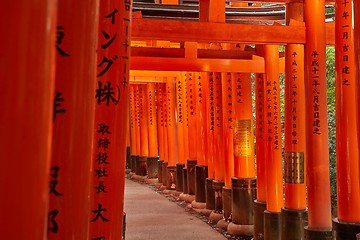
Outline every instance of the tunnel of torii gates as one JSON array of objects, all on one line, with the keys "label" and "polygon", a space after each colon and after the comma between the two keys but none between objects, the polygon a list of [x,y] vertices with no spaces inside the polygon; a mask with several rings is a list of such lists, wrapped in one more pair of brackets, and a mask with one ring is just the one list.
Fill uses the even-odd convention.
[{"label": "tunnel of torii gates", "polygon": [[[360,31],[360,1],[342,0],[326,3],[335,5],[336,17],[334,22],[325,23],[325,0],[280,1],[286,8],[286,24],[258,25],[243,23],[226,23],[225,18],[225,1],[199,0],[199,21],[142,18],[140,13],[133,10],[131,1],[63,0],[18,0],[0,2],[1,51],[0,56],[1,164],[0,177],[1,239],[71,239],[122,239],[125,163],[130,168],[132,177],[143,176],[176,193],[214,220],[224,221],[229,233],[235,235],[253,235],[255,239],[355,239],[360,230],[360,220],[358,114]],[[326,45],[336,45],[336,83],[337,217],[331,216],[326,85]],[[284,86],[284,121],[281,120],[280,90]],[[232,2],[230,7],[247,7],[248,3]],[[280,72],[285,74],[284,84],[280,86]],[[279,45],[285,45],[285,53],[279,53]],[[163,0],[163,4],[178,4]]]}]

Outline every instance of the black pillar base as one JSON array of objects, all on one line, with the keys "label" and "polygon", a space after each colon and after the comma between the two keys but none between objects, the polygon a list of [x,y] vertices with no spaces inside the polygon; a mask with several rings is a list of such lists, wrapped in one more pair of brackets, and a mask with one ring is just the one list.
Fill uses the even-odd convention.
[{"label": "black pillar base", "polygon": [[254,201],[256,198],[256,178],[239,178],[233,177],[232,180],[232,222],[238,225],[254,225]]},{"label": "black pillar base", "polygon": [[339,221],[339,220],[340,219],[337,218],[333,219],[333,225],[334,239],[339,240],[349,240],[356,239],[357,234],[360,233],[360,223],[351,223]]},{"label": "black pillar base", "polygon": [[213,188],[213,179],[211,178],[207,178],[206,181],[206,209],[213,210],[215,210],[215,192]]},{"label": "black pillar base", "polygon": [[174,166],[167,166],[166,173],[167,176],[166,187],[167,190],[175,190],[176,188],[176,181],[175,183],[176,175],[175,177],[176,167]]},{"label": "black pillar base", "polygon": [[264,238],[264,212],[266,209],[266,202],[262,202],[255,200],[254,203],[254,240],[263,240]]},{"label": "black pillar base", "polygon": [[181,192],[183,192],[184,187],[182,186],[184,186],[183,181],[183,169],[185,166],[185,164],[176,164],[176,191]]},{"label": "black pillar base", "polygon": [[187,160],[187,166],[188,172],[187,176],[188,190],[188,194],[191,195],[195,195],[195,167],[197,163],[197,160]]},{"label": "black pillar base", "polygon": [[158,183],[163,183],[162,176],[162,169],[164,161],[162,160],[158,160]]},{"label": "black pillar base", "polygon": [[131,147],[129,146],[127,146],[126,153],[126,169],[130,169],[131,167],[131,156],[132,158],[131,153]]},{"label": "black pillar base", "polygon": [[139,156],[139,158],[137,158],[136,167],[136,175],[142,176],[146,176],[147,174],[146,166],[147,158],[146,156]]},{"label": "black pillar base", "polygon": [[205,203],[206,201],[206,197],[205,184],[208,173],[208,169],[207,166],[195,166],[195,201],[199,203]]},{"label": "black pillar base", "polygon": [[310,229],[306,226],[304,229],[305,237],[304,239],[309,240],[330,240],[334,239],[332,238],[333,234],[332,233],[332,229],[318,230],[320,229]]},{"label": "black pillar base", "polygon": [[136,155],[132,155],[130,160],[130,164],[131,172],[135,173],[136,171],[136,166],[137,158],[140,157]]},{"label": "black pillar base", "polygon": [[227,187],[224,186],[222,189],[222,198],[223,212],[224,220],[227,222],[231,222],[232,216],[232,203],[231,198],[232,200],[231,192],[231,188]]},{"label": "black pillar base", "polygon": [[281,221],[282,225],[281,232],[281,239],[298,240],[303,240],[304,238],[304,227],[307,226],[307,210],[297,210],[287,209],[283,208],[281,211]]},{"label": "black pillar base", "polygon": [[214,208],[215,213],[221,214],[223,213],[222,198],[222,189],[224,185],[224,183],[225,182],[221,181],[214,180],[213,183],[213,187],[215,194],[215,210]]},{"label": "black pillar base", "polygon": [[270,212],[266,210],[264,212],[264,239],[267,240],[277,240],[281,239],[281,213],[279,212]]},{"label": "black pillar base", "polygon": [[183,168],[183,192],[184,194],[188,194],[188,170],[187,168]]},{"label": "black pillar base", "polygon": [[158,163],[159,157],[148,157],[147,160],[147,177],[150,178],[157,178],[158,176]]},{"label": "black pillar base", "polygon": [[167,179],[168,181],[167,176],[167,169],[166,171],[168,164],[168,162],[163,162],[162,165],[162,182],[165,187],[167,184]]}]

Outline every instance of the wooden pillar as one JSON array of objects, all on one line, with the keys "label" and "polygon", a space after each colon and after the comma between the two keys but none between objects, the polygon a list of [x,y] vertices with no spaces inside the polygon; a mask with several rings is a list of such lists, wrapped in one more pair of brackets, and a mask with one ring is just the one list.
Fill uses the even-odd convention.
[{"label": "wooden pillar", "polygon": [[254,124],[252,112],[252,98],[251,81],[251,77],[249,73],[237,73],[233,75],[233,103],[235,112],[234,115],[234,152],[235,164],[234,162],[235,169],[234,176],[238,178],[254,178],[256,174],[255,173],[254,146],[254,133],[253,124]]},{"label": "wooden pillar", "polygon": [[148,105],[147,110],[148,108],[148,122],[149,142],[149,156],[152,157],[157,157],[158,155],[158,149],[157,128],[155,99],[155,83],[148,83],[147,86]]},{"label": "wooden pillar", "polygon": [[168,162],[170,167],[174,167],[178,161],[177,144],[176,119],[175,121],[175,100],[176,102],[175,95],[175,79],[170,77],[168,77],[166,81],[167,103],[167,115],[168,137]]},{"label": "wooden pillar", "polygon": [[[285,156],[284,172],[285,188],[285,202],[282,211],[282,238],[286,239],[290,237],[297,239],[304,239],[304,228],[307,224],[306,197],[306,162],[305,153],[306,149],[305,120],[305,104],[304,73],[304,46],[299,44],[289,44],[286,46],[285,67]],[[303,20],[303,3],[289,3],[287,6],[287,25],[304,25]]]},{"label": "wooden pillar", "polygon": [[279,56],[278,46],[274,45],[264,45],[265,61],[265,72],[266,76],[265,85],[265,108],[267,129],[266,136],[266,155],[265,159],[267,187],[266,197],[267,209],[264,215],[264,239],[266,240],[279,239],[281,235],[281,224],[280,213],[283,206],[283,196],[282,173],[282,135],[280,113],[280,95]]},{"label": "wooden pillar", "polygon": [[139,108],[140,113],[139,114],[141,128],[140,126],[140,156],[146,157],[149,156],[149,141],[148,120],[148,104],[147,93],[146,88],[147,88],[146,84],[139,84]]},{"label": "wooden pillar", "polygon": [[[353,7],[354,5],[354,14],[353,12],[354,18],[354,44],[355,52],[359,52],[360,50],[360,3],[357,1],[355,1]],[[360,139],[360,110],[360,104],[359,102],[360,98],[359,94],[360,84],[359,82],[360,78],[360,58],[359,54],[355,54],[355,63],[356,83],[355,81],[357,92],[356,100],[357,102],[357,112],[358,128],[357,126],[358,139]],[[360,156],[359,158],[359,173],[360,171]],[[360,146],[360,141],[358,141],[358,145]],[[359,177],[359,185],[360,183],[360,175]]]},{"label": "wooden pillar", "polygon": [[130,129],[131,147],[131,155],[135,156],[136,154],[137,156],[137,151],[136,138],[137,138],[135,126],[136,126],[136,119],[135,121],[136,116],[135,97],[135,88],[133,84],[129,86],[129,100],[130,106],[129,104],[130,110]]},{"label": "wooden pillar", "polygon": [[167,162],[167,164],[169,160],[168,139],[168,104],[167,92],[166,83],[163,83],[162,92],[162,98],[163,102],[162,107],[163,105],[162,110],[164,118],[164,129],[163,133],[164,147],[164,162]]},{"label": "wooden pillar", "polygon": [[357,107],[356,96],[356,87],[355,56],[353,14],[353,1],[349,0],[348,2],[336,1],[336,18],[335,33],[336,55],[336,140],[337,196],[338,200],[337,204],[338,210],[338,218],[333,220],[334,231],[337,239],[355,239],[358,232],[360,232],[360,207],[359,160],[358,137],[354,130],[358,129],[356,111]]},{"label": "wooden pillar", "polygon": [[189,159],[192,160],[196,160],[197,156],[196,143],[196,89],[195,74],[189,71],[186,75],[187,92],[188,112],[188,125],[189,131],[188,129],[189,139],[188,143],[189,145]]},{"label": "wooden pillar", "polygon": [[97,52],[98,56],[97,71],[97,77],[95,95],[96,102],[95,115],[95,131],[93,173],[92,184],[91,188],[92,192],[92,202],[90,212],[90,239],[110,239],[118,240],[122,239],[123,208],[124,190],[124,183],[126,148],[126,130],[128,127],[128,113],[129,89],[128,91],[130,38],[131,1],[126,2],[112,1],[100,2],[99,24],[99,39]]},{"label": "wooden pillar", "polygon": [[2,85],[0,97],[1,101],[0,108],[2,114],[0,122],[1,136],[1,146],[0,157],[2,161],[1,176],[1,202],[3,218],[1,220],[2,231],[1,238],[6,239],[26,239],[33,240],[46,238],[46,232],[48,209],[49,178],[54,98],[55,48],[56,16],[57,6],[56,1],[33,1],[25,0],[16,2],[10,1],[2,2],[0,10],[0,28],[7,36],[0,39],[0,43],[2,47],[0,62],[1,69],[0,74]]},{"label": "wooden pillar", "polygon": [[157,126],[158,134],[158,140],[159,156],[160,160],[164,160],[164,141],[163,137],[164,125],[164,117],[162,109],[163,108],[162,91],[163,93],[162,86],[164,84],[158,83],[156,85],[156,94],[157,114],[157,120],[158,128]]},{"label": "wooden pillar", "polygon": [[[50,169],[49,193],[50,197],[48,220],[48,239],[69,239],[73,238],[85,240],[89,238],[89,231],[90,201],[89,196],[90,192],[91,166],[93,160],[92,156],[94,117],[95,98],[94,98],[96,74],[96,58],[98,14],[99,7],[96,1],[59,1],[58,8],[56,70],[56,77],[54,103],[52,157]],[[85,9],[79,13],[78,9]]]},{"label": "wooden pillar", "polygon": [[177,102],[176,100],[177,106],[177,114],[178,142],[178,160],[179,164],[184,164],[186,163],[185,152],[185,144],[187,144],[187,142],[185,142],[184,133],[185,132],[184,125],[186,124],[185,120],[184,113],[185,108],[183,99],[186,98],[184,86],[183,82],[184,78],[181,73],[178,79],[177,77],[176,86],[176,96]]},{"label": "wooden pillar", "polygon": [[267,124],[266,113],[265,90],[265,74],[260,73],[255,75],[255,90],[256,100],[255,104],[256,114],[256,171],[257,169],[256,176],[257,188],[256,199],[254,202],[254,240],[260,240],[264,239],[264,212],[266,209],[266,197],[267,193],[266,170],[266,165],[265,161],[266,155],[266,142]]},{"label": "wooden pillar", "polygon": [[208,81],[207,102],[207,130],[208,134],[207,151],[207,158],[206,156],[208,167],[208,177],[212,179],[216,178],[215,177],[214,156],[214,140],[215,118],[215,107],[214,86],[214,75],[212,72],[208,74]]},{"label": "wooden pillar", "polygon": [[195,111],[196,117],[196,145],[197,145],[196,149],[196,153],[197,165],[200,166],[206,166],[206,159],[205,155],[206,151],[205,148],[206,130],[205,132],[206,124],[206,108],[204,108],[204,104],[206,100],[205,90],[203,86],[205,79],[207,80],[207,77],[205,72],[201,72],[203,73],[196,73],[195,76],[195,101],[196,108],[195,106],[196,112]]},{"label": "wooden pillar", "polygon": [[135,126],[136,144],[136,155],[138,159],[140,155],[141,136],[141,132],[140,134],[141,129],[140,118],[140,98],[139,85],[137,84],[135,85],[134,86],[134,98],[135,116]]},{"label": "wooden pillar", "polygon": [[[325,20],[325,0],[314,1],[304,0],[304,11],[306,27],[305,63],[305,71],[306,111],[306,125],[307,131],[306,136],[307,146],[306,151],[307,169],[308,215],[308,227],[305,231],[305,236],[309,239],[330,239],[332,226],[331,219],[330,189],[329,166],[327,112],[326,79]],[[324,238],[319,238],[316,234],[322,234]]]}]

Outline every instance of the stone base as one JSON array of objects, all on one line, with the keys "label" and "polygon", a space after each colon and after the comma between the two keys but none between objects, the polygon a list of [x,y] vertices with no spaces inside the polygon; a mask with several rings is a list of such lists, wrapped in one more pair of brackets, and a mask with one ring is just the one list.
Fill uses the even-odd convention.
[{"label": "stone base", "polygon": [[172,190],[166,189],[162,191],[164,192],[163,193],[168,195],[172,194],[173,195],[175,191],[176,190]]},{"label": "stone base", "polygon": [[190,204],[192,204],[192,208],[199,209],[205,209],[206,207],[206,203],[200,202],[196,202],[196,200],[195,200]]},{"label": "stone base", "polygon": [[182,193],[179,195],[179,199],[182,201],[184,201],[188,203],[192,203],[195,199],[195,195],[191,195]]},{"label": "stone base", "polygon": [[173,194],[174,196],[178,197],[183,193],[181,192],[180,192],[176,190],[175,190]]},{"label": "stone base", "polygon": [[317,229],[309,229],[307,225],[304,229],[305,231],[305,239],[310,240],[332,240],[333,238],[332,229],[323,229],[325,230]]},{"label": "stone base", "polygon": [[201,211],[201,215],[202,214],[208,217],[210,216],[210,215],[213,210],[208,209],[204,208],[206,209],[201,209],[200,213]]},{"label": "stone base", "polygon": [[215,213],[217,212],[212,211],[209,217],[209,220],[215,222],[217,222],[221,220],[222,218],[223,220],[223,214]]},{"label": "stone base", "polygon": [[145,178],[145,183],[151,185],[156,185],[158,183],[158,179],[156,178],[147,178],[146,180]]},{"label": "stone base", "polygon": [[146,176],[142,176],[134,174],[134,175],[131,176],[131,180],[132,179],[136,181],[143,182],[146,182],[144,181],[148,178]]},{"label": "stone base", "polygon": [[216,225],[216,227],[222,229],[226,231],[228,227],[229,223],[230,222],[228,222],[224,219],[222,219],[218,221]]},{"label": "stone base", "polygon": [[337,218],[336,218],[334,219],[333,220],[333,233],[335,237],[335,239],[341,240],[350,239],[356,239],[357,235],[360,231],[360,224],[358,223],[343,222],[341,221]]},{"label": "stone base", "polygon": [[229,223],[227,230],[227,231],[230,235],[237,236],[253,236],[254,232],[254,225],[238,225],[233,223]]},{"label": "stone base", "polygon": [[159,187],[160,192],[161,191],[162,191],[166,190],[166,186],[162,185]]},{"label": "stone base", "polygon": [[136,174],[133,172],[131,172],[128,174],[129,178],[132,178],[133,174],[134,175]]},{"label": "stone base", "polygon": [[159,189],[163,184],[158,182],[156,184],[155,182],[155,187]]}]

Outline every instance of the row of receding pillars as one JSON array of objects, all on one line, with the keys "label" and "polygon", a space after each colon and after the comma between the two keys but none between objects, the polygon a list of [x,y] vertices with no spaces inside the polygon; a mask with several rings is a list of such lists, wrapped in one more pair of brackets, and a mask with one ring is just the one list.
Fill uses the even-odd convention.
[{"label": "row of receding pillars", "polygon": [[[357,128],[357,81],[355,76],[356,60],[351,4],[342,2],[337,5],[336,40],[336,69],[337,191],[337,218],[332,219],[330,193],[327,104],[324,4],[316,3],[305,5],[305,9],[313,8],[316,15],[306,16],[307,30],[307,45],[286,45],[285,80],[285,97],[284,122],[281,121],[281,106],[278,45],[267,45],[261,46],[265,61],[265,73],[255,74],[252,80],[249,73],[190,72],[182,73],[177,77],[167,77],[165,82],[130,85],[130,111],[131,155],[128,164],[134,174],[158,179],[158,187],[168,190],[175,190],[174,194],[179,194],[179,199],[190,202],[192,207],[208,215],[210,220],[218,221],[218,225],[234,235],[253,235],[255,239],[356,239],[356,234],[360,232],[360,209],[359,158]],[[255,82],[256,132],[254,129],[251,82]],[[281,135],[284,127],[284,148]],[[256,143],[254,148],[254,131]]]},{"label": "row of receding pillars", "polygon": [[42,1],[20,0],[2,2],[0,9],[1,49],[0,62],[0,78],[1,82],[0,99],[1,145],[0,150],[1,170],[0,205],[2,206],[0,223],[1,239],[28,240],[56,239],[69,240],[105,240],[122,240],[123,209],[126,144],[126,131],[128,124],[128,93],[131,5],[131,1],[63,0],[46,0]]},{"label": "row of receding pillars", "polygon": [[[128,85],[130,29],[130,2],[126,1],[59,1],[50,0],[44,1],[19,0],[2,2],[0,28],[6,34],[1,38],[0,77],[2,86],[0,91],[1,131],[0,158],[3,166],[0,171],[2,216],[1,221],[2,239],[121,239],[123,194],[126,135],[128,120]],[[307,30],[305,89],[307,104],[307,128],[305,159],[308,171],[302,180],[307,182],[308,229],[307,234],[315,240],[318,233],[328,237],[331,227],[330,205],[329,201],[326,104],[324,22],[324,2],[306,3],[306,12],[317,12],[313,17],[310,13],[306,18]],[[335,230],[345,234],[358,227],[358,168],[357,125],[355,120],[357,86],[355,69],[359,69],[358,58],[359,40],[359,31],[353,32],[352,24],[358,24],[360,15],[352,15],[352,6],[359,10],[359,2],[338,1],[339,12],[337,32],[338,86],[337,98],[338,124],[338,220],[334,221]],[[250,143],[239,142],[252,132],[245,127],[249,124],[234,111],[233,140],[234,168],[229,159],[219,161],[219,156],[231,156],[231,143],[227,142],[228,148],[222,146],[224,139],[231,139],[231,131],[223,128],[229,122],[222,120],[222,112],[229,114],[227,107],[222,107],[223,101],[227,100],[225,89],[219,83],[233,75],[213,73],[212,81],[208,72],[206,90],[213,91],[213,96],[205,97],[206,108],[214,112],[213,119],[201,119],[214,127],[208,131],[197,127],[199,118],[195,105],[192,110],[196,117],[188,116],[188,133],[184,125],[183,150],[177,149],[191,160],[197,160],[199,172],[205,175],[207,162],[208,177],[215,178],[216,210],[220,211],[222,185],[230,186],[230,180],[224,176],[236,177],[239,194],[244,192],[245,187],[250,189],[246,196],[250,199],[255,190],[251,187],[254,182],[253,149],[248,153]],[[271,94],[278,93],[278,79],[276,66],[267,66],[266,75],[257,75],[257,85],[260,79],[264,81],[262,114],[263,118],[263,138],[265,150],[256,150],[257,195],[254,209],[261,209],[266,202],[268,224],[275,223],[274,229],[278,229],[280,208],[304,211],[304,184],[292,182],[301,181],[297,166],[301,164],[300,144],[285,142],[287,178],[285,180],[285,205],[282,204],[282,185],[280,152],[275,148],[276,132],[281,126],[275,116],[278,112],[266,112],[268,108],[274,110],[279,98]],[[179,133],[179,112],[175,115],[174,106],[159,104],[173,111],[159,111],[170,115],[164,123],[165,130],[158,126],[160,153],[171,168],[181,160],[175,151]],[[268,45],[265,49],[266,62],[272,64],[272,55],[277,55],[276,47]],[[299,57],[302,50],[290,45],[287,59]],[[297,112],[304,97],[295,100],[300,91],[295,91],[292,100]],[[294,81],[299,78],[296,67],[301,61],[295,60],[296,64],[287,76],[292,76]],[[200,191],[192,186],[192,192],[183,184],[183,190],[191,194]],[[304,114],[294,117],[285,113],[296,122],[304,119]],[[189,168],[196,162],[190,162],[183,174],[190,173]],[[271,231],[264,237],[279,234],[279,231]],[[174,180],[174,169],[170,169],[172,174],[164,175]],[[258,135],[256,149],[263,145]],[[149,133],[150,138],[154,141],[154,132]],[[163,101],[167,102],[164,94],[160,94]],[[238,110],[237,102],[231,107]],[[146,134],[139,141],[146,141]],[[140,142],[140,149],[147,144]]]}]

